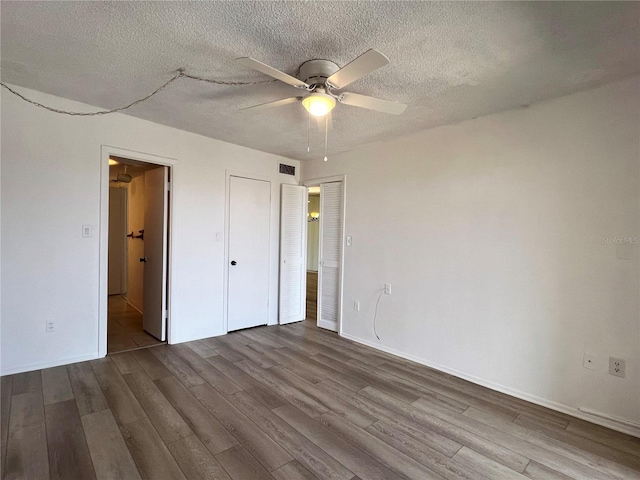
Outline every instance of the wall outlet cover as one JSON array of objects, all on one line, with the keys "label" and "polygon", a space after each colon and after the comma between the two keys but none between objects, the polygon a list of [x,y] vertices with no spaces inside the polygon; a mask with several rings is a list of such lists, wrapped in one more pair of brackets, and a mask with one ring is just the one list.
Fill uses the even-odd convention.
[{"label": "wall outlet cover", "polygon": [[609,372],[611,375],[623,378],[625,377],[626,367],[625,360],[620,358],[610,357],[609,360]]}]

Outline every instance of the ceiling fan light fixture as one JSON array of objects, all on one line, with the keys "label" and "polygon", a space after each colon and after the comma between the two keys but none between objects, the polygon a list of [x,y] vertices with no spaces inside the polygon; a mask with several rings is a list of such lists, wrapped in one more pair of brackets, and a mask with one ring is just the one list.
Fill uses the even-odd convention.
[{"label": "ceiling fan light fixture", "polygon": [[335,99],[331,96],[323,92],[314,92],[303,99],[302,103],[306,110],[312,115],[317,117],[321,117],[326,115],[335,107],[336,103]]}]

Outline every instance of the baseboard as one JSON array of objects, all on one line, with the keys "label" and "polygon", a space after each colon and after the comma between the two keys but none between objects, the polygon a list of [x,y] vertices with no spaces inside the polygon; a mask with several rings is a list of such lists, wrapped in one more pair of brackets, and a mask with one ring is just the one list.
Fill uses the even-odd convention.
[{"label": "baseboard", "polygon": [[23,366],[4,369],[0,372],[2,376],[15,374],[49,368],[97,359],[101,358],[97,351],[94,354],[68,358],[57,360],[56,361],[37,363]]},{"label": "baseboard", "polygon": [[317,322],[317,326],[321,328],[336,332],[338,331],[337,324],[337,322],[324,320],[318,320]]},{"label": "baseboard", "polygon": [[129,306],[130,306],[143,316],[143,314],[142,309],[135,305],[131,302],[129,300],[126,296],[123,295],[123,297]]},{"label": "baseboard", "polygon": [[586,408],[575,408],[549,400],[474,376],[464,372],[441,365],[422,358],[417,357],[343,332],[342,337],[370,347],[414,362],[491,389],[577,418],[640,438],[640,424],[627,420],[618,418],[607,414],[596,412]]}]

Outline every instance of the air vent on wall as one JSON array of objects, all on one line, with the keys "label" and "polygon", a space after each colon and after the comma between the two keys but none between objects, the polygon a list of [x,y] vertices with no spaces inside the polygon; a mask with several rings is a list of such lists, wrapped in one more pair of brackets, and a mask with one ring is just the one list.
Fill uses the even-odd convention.
[{"label": "air vent on wall", "polygon": [[279,164],[279,173],[295,176],[295,166],[288,165],[284,164]]}]

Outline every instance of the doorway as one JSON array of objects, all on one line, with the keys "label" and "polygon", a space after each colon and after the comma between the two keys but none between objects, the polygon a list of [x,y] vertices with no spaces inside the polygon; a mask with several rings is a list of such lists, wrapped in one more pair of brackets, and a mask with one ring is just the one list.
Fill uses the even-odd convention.
[{"label": "doorway", "polygon": [[[281,325],[302,320],[313,322],[319,327],[341,333],[343,266],[344,262],[345,176],[338,176],[308,181],[302,186],[282,185],[281,213],[280,306],[279,322]],[[301,261],[297,263],[299,256]]]},{"label": "doorway", "polygon": [[109,222],[107,283],[108,287],[107,316],[107,353],[120,352],[167,343],[167,299],[168,245],[170,167],[163,165],[112,155],[109,158],[109,203],[108,216]]},{"label": "doorway", "polygon": [[319,255],[320,215],[320,185],[308,186],[308,197],[307,201],[308,205],[307,222],[307,268],[306,274],[307,278],[306,289],[306,320],[314,323],[317,321],[318,277]]}]

